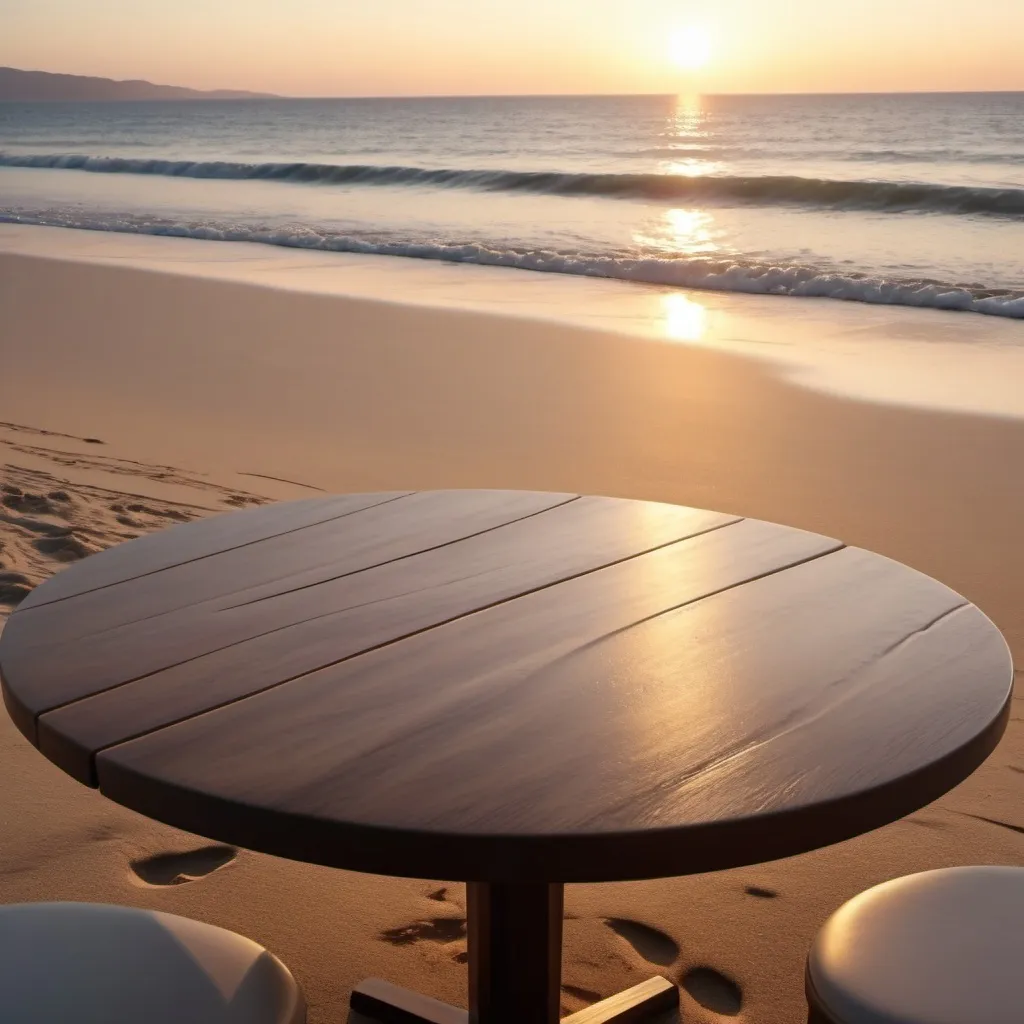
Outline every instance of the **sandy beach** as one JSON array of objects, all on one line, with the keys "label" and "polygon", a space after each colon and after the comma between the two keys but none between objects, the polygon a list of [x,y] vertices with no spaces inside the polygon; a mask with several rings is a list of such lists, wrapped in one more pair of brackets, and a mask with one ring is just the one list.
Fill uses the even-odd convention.
[{"label": "sandy beach", "polygon": [[[1003,631],[1017,660],[1024,661],[1023,418],[1011,415],[1014,387],[992,355],[1020,325],[964,314],[902,310],[898,315],[814,300],[688,297],[710,313],[699,337],[651,329],[624,285],[584,281],[542,285],[521,271],[438,269],[425,279],[411,261],[297,257],[288,266],[202,266],[173,240],[135,239],[88,253],[89,233],[9,228],[0,238],[0,621],[29,589],[69,562],[154,529],[236,508],[322,493],[474,486],[569,491],[680,503],[785,523],[880,552],[936,577],[978,605]],[[31,747],[0,715],[0,766],[8,780],[0,797],[0,900],[87,899],[155,907],[220,924],[256,938],[289,964],[307,992],[313,1024],[345,1020],[350,986],[371,974],[465,1005],[464,893],[458,884],[361,876],[219,847],[130,813],[70,780]],[[563,1008],[568,1012],[659,972],[683,983],[683,1021],[796,1024],[804,1019],[803,959],[815,929],[845,899],[879,881],[926,868],[965,863],[1024,864],[1024,697],[1018,697],[1007,735],[985,765],[955,791],[907,819],[838,846],[783,861],[705,876],[567,889]],[[948,365],[962,357],[964,401],[913,402],[906,362],[893,361],[886,403],[839,392],[841,361],[827,360],[830,376],[757,354],[787,345],[787,333],[820,334],[823,321],[845,345],[874,331],[897,354],[934,336]],[[1008,382],[985,410],[981,381],[1001,377]],[[976,358],[956,341],[978,336]]]}]

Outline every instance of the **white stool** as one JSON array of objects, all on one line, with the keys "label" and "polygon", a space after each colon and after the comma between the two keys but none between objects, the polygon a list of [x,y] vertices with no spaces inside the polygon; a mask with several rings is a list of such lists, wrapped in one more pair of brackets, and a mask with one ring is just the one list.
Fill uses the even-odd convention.
[{"label": "white stool", "polygon": [[818,933],[807,961],[806,984],[811,1024],[1022,1024],[1024,1020],[1024,867],[961,867],[920,873],[881,884],[855,897],[835,912]]},{"label": "white stool", "polygon": [[81,903],[37,903],[0,906],[0,1020],[5,1024],[285,1024],[305,1024],[305,1002],[299,986],[281,962],[255,942],[227,930],[166,913],[108,905]]}]

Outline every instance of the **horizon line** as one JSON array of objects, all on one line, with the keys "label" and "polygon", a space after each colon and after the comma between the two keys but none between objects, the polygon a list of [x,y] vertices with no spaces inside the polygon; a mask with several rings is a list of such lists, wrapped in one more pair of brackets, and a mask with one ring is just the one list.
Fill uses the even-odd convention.
[{"label": "horizon line", "polygon": [[0,99],[0,103],[48,103],[59,102],[118,103],[217,102],[246,103],[284,101],[288,102],[416,100],[599,99],[661,98],[668,99],[684,97],[709,98],[792,98],[895,96],[1005,96],[1024,95],[1024,87],[1015,89],[895,90],[754,92],[707,92],[698,90],[673,92],[515,93],[465,93],[292,95],[264,92],[248,89],[216,88],[209,89],[190,86],[166,86],[143,79],[107,80],[127,84],[140,83],[170,88],[179,88],[199,93],[252,93],[233,97],[199,95],[193,98],[159,97],[140,99],[116,98],[78,101],[64,100],[8,100]]},{"label": "horizon line", "polygon": [[574,92],[530,93],[455,93],[391,94],[297,95],[272,94],[254,99],[311,100],[404,99],[524,99],[565,98],[569,99],[604,98],[674,98],[690,96],[705,97],[758,97],[799,96],[805,97],[834,96],[941,95],[1013,95],[1024,94],[1024,86],[1014,89],[902,90],[799,91],[781,92],[707,92],[699,90],[683,90],[671,92],[608,92],[578,93]]},{"label": "horizon line", "polygon": [[[1008,89],[897,89],[806,91],[723,91],[711,92],[695,89],[660,92],[524,92],[502,93],[401,93],[290,95],[249,88],[233,87],[204,87],[157,82],[147,79],[108,78],[101,75],[86,75],[76,72],[51,72],[39,68],[27,69],[5,66],[8,70],[74,77],[94,78],[126,85],[144,84],[163,88],[182,89],[202,93],[250,93],[236,98],[231,102],[264,102],[270,100],[416,100],[443,99],[542,99],[553,98],[574,99],[603,98],[607,99],[640,97],[663,98],[690,96],[713,98],[720,97],[784,97],[877,96],[913,95],[924,96],[985,95],[1014,95],[1024,93],[1024,86]],[[124,100],[112,99],[83,102],[167,102],[161,99],[145,100]],[[54,102],[50,101],[5,101],[0,102]],[[224,98],[210,97],[215,101]]]}]

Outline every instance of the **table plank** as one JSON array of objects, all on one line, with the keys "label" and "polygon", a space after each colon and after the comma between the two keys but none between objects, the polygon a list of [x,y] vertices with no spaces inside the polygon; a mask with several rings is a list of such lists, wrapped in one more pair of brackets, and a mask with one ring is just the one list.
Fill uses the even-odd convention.
[{"label": "table plank", "polygon": [[[574,495],[508,491],[439,491],[412,494],[370,505],[347,515],[206,556],[58,602],[18,612],[16,640],[18,650],[76,639],[178,609],[213,610],[205,604],[219,599],[252,600],[334,578],[483,532],[576,499]],[[214,520],[189,525],[188,530],[203,534],[221,526]],[[5,664],[18,655],[6,651]],[[91,559],[80,563],[83,573]]]},{"label": "table plank", "polygon": [[30,662],[34,693],[54,692],[53,704],[60,704],[250,638],[365,603],[414,591],[424,595],[433,588],[461,581],[480,590],[481,607],[499,596],[514,596],[521,577],[523,590],[594,568],[714,528],[738,521],[737,517],[654,503],[590,497],[566,503],[490,531],[349,575],[258,599],[229,597],[146,617],[87,636],[34,646],[23,641],[21,619],[15,623],[13,649],[4,659],[11,677],[17,678],[22,660]]},{"label": "table plank", "polygon": [[203,520],[203,531],[174,527],[143,536],[132,543],[115,546],[68,567],[48,582],[46,588],[35,588],[19,606],[21,611],[60,601],[221,552],[242,547],[334,519],[402,497],[410,492],[371,493],[315,498],[226,513]]},{"label": "table plank", "polygon": [[[756,521],[725,522],[717,527],[695,518],[689,522],[690,539],[675,541],[687,525],[685,516],[669,517],[661,506],[607,499],[583,499],[523,522],[448,547],[302,592],[303,604],[282,611],[279,599],[231,610],[242,636],[250,633],[254,614],[261,628],[299,613],[308,617],[289,627],[266,632],[123,685],[114,685],[102,693],[82,700],[83,688],[103,678],[103,659],[114,652],[100,652],[94,664],[76,659],[72,666],[83,668],[75,701],[38,718],[39,744],[49,758],[82,781],[95,785],[91,759],[97,750],[187,718],[376,647],[534,590],[609,566],[653,549],[658,572],[672,577],[671,600],[679,603],[839,548],[840,544],[827,538]],[[149,636],[138,645],[142,656],[152,653],[159,638]],[[185,635],[175,631],[166,651],[155,649],[158,656],[187,641]],[[40,693],[41,672],[33,676],[33,694]],[[181,630],[199,629],[199,623],[184,622]],[[649,607],[660,607],[652,591]],[[655,571],[645,563],[640,573]]]},{"label": "table plank", "polygon": [[[737,517],[676,506],[595,497],[569,501],[491,530],[317,584],[302,586],[258,599],[232,594],[192,607],[172,609],[83,637],[39,643],[24,639],[25,619],[16,618],[4,643],[4,675],[11,692],[25,694],[19,716],[31,718],[66,703],[271,632],[267,647],[271,652],[321,636],[332,638],[340,625],[322,621],[333,613],[369,606],[378,643],[567,576],[735,521]],[[74,602],[67,602],[27,620],[38,633],[40,619],[58,633]],[[320,620],[319,626],[299,637],[283,633],[284,628],[311,620]],[[247,570],[257,573],[264,548],[256,544],[248,550]],[[391,549],[382,536],[387,524],[379,524],[373,547]],[[395,531],[409,531],[405,516],[390,521]],[[399,535],[391,540],[404,546],[421,542]],[[241,649],[234,653],[243,659],[259,655]],[[361,637],[348,636],[345,654]],[[160,574],[153,575],[147,584],[159,588]],[[408,609],[413,621],[403,622],[402,609]],[[343,655],[326,656],[323,665]],[[122,612],[129,620],[135,611]]]},{"label": "table plank", "polygon": [[[100,789],[114,800],[183,828],[290,858],[390,874],[500,881],[610,880],[711,870],[812,849],[883,824],[938,795],[973,768],[993,747],[1004,727],[1013,669],[1003,639],[983,615],[946,587],[886,559],[853,548],[836,551],[741,585],[722,567],[750,561],[722,541],[741,531],[733,526],[535,592],[100,752],[96,760]],[[697,575],[731,588],[691,603]],[[679,560],[686,547],[701,557]]]}]

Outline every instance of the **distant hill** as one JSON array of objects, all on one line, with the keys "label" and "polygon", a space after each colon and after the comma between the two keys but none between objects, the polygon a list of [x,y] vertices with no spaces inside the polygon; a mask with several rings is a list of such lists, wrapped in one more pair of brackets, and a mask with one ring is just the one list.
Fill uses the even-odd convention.
[{"label": "distant hill", "polygon": [[195,100],[273,98],[271,94],[231,90],[201,91],[181,87],[160,85],[141,80],[121,81],[103,78],[22,70],[0,66],[0,101],[106,101],[129,100]]}]

